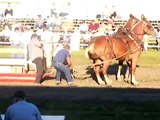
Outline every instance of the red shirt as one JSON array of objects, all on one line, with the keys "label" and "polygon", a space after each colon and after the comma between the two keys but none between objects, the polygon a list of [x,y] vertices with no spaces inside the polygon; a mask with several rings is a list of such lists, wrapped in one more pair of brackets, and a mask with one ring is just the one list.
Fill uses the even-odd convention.
[{"label": "red shirt", "polygon": [[98,23],[93,23],[95,24],[91,23],[89,26],[88,32],[89,31],[90,32],[94,32],[94,33],[98,31],[99,25]]}]

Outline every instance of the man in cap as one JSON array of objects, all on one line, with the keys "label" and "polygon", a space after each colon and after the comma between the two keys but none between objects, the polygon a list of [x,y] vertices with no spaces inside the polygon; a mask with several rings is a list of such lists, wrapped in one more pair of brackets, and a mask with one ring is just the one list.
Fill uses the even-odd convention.
[{"label": "man in cap", "polygon": [[69,51],[70,50],[70,46],[67,44],[63,46],[65,47],[64,48],[58,51],[57,52],[54,57],[53,64],[53,65],[57,71],[56,76],[56,84],[59,85],[61,81],[62,75],[63,74],[64,74],[67,80],[69,86],[73,85],[73,80],[72,80],[70,68],[72,67],[72,62],[71,55]]},{"label": "man in cap", "polygon": [[16,91],[13,96],[13,101],[14,103],[8,107],[6,112],[5,115],[4,120],[42,120],[41,115],[41,114],[38,109],[35,105],[26,101],[26,95],[24,91],[18,90],[20,91]]}]

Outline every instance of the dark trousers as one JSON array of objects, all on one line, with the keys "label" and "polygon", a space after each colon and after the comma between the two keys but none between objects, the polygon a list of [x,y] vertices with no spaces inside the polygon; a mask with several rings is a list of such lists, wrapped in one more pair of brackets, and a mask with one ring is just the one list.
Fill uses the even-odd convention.
[{"label": "dark trousers", "polygon": [[37,58],[32,61],[32,62],[36,64],[37,73],[35,83],[41,83],[42,78],[44,73],[43,64],[42,58],[41,57],[37,57]]}]

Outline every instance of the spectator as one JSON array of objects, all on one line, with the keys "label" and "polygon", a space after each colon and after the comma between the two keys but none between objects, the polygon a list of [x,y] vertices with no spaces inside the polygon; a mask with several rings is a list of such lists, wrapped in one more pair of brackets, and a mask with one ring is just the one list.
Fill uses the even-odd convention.
[{"label": "spectator", "polygon": [[46,58],[47,68],[51,68],[52,64],[51,61],[52,63],[52,46],[53,34],[48,28],[44,28],[43,32],[41,34],[41,39],[44,43],[43,46],[44,44],[43,48],[44,46],[44,54]]},{"label": "spectator", "polygon": [[106,34],[110,36],[114,33],[113,29],[114,21],[112,19],[108,18],[107,23],[107,30]]},{"label": "spectator", "polygon": [[4,30],[2,30],[2,35],[4,36],[5,40],[5,42],[9,41],[10,35],[12,31],[10,30],[9,26],[5,26]]},{"label": "spectator", "polygon": [[33,34],[31,37],[31,38],[30,42],[28,46],[29,54],[29,59],[33,62],[31,63],[35,63],[37,72],[35,83],[36,84],[40,84],[42,82],[42,78],[44,73],[44,66],[43,62],[44,56],[43,45],[44,44],[40,43],[39,38],[37,34]]},{"label": "spectator", "polygon": [[53,29],[62,29],[62,25],[63,21],[62,18],[60,18],[56,16],[54,20],[53,21]]},{"label": "spectator", "polygon": [[81,25],[80,23],[79,30],[81,34],[86,34],[88,31],[88,25],[85,21],[85,19],[82,23]]},{"label": "spectator", "polygon": [[101,26],[99,26],[97,34],[100,35],[106,35],[106,30],[107,32],[108,27],[103,20],[102,22],[101,20],[100,25]]},{"label": "spectator", "polygon": [[157,34],[156,39],[158,47],[157,50],[160,50],[160,28],[157,29]]},{"label": "spectator", "polygon": [[70,48],[71,46],[71,51],[79,51],[80,49],[80,41],[81,37],[80,32],[78,28],[77,28],[73,31],[75,32],[71,35]]},{"label": "spectator", "polygon": [[11,46],[15,48],[17,48],[24,47],[20,45],[21,41],[21,31],[19,27],[15,27],[14,31],[12,32],[11,33],[9,40],[11,42]]},{"label": "spectator", "polygon": [[46,27],[50,30],[54,29],[53,28],[53,18],[49,16],[47,16],[46,23]]},{"label": "spectator", "polygon": [[116,9],[115,6],[112,6],[110,10],[110,14],[109,18],[113,20],[117,17]]},{"label": "spectator", "polygon": [[12,31],[16,28],[19,28],[22,33],[23,29],[23,26],[21,22],[16,21],[11,25]]},{"label": "spectator", "polygon": [[148,50],[148,35],[144,35],[143,38],[144,50],[146,53]]},{"label": "spectator", "polygon": [[73,81],[71,76],[71,72],[70,68],[72,68],[72,62],[71,55],[69,51],[70,49],[70,47],[67,43],[65,46],[64,44],[64,48],[58,51],[54,57],[53,64],[53,65],[57,71],[56,76],[56,85],[58,85],[62,82],[61,81],[62,74],[63,72],[67,80],[69,86],[73,85]]},{"label": "spectator", "polygon": [[41,15],[38,15],[38,17],[35,21],[35,23],[34,28],[37,29],[42,29],[44,26],[44,21]]},{"label": "spectator", "polygon": [[110,18],[114,20],[117,16],[117,13],[114,11],[110,16]]},{"label": "spectator", "polygon": [[98,33],[99,23],[96,23],[95,20],[92,20],[90,24],[89,25],[88,30],[91,34],[95,34],[97,31]]},{"label": "spectator", "polygon": [[[22,38],[24,46],[25,50],[24,48],[25,53],[25,57],[27,60],[28,62],[29,58],[28,51],[29,53],[28,49],[28,45],[30,41],[31,37],[31,36],[33,33],[33,31],[32,31],[30,26],[25,26],[23,27]],[[25,71],[28,72],[28,63],[26,63],[25,67]]]},{"label": "spectator", "polygon": [[33,33],[33,31],[32,31],[30,26],[24,26],[23,29],[22,35],[23,43],[26,45],[28,45],[30,41],[31,36]]},{"label": "spectator", "polygon": [[33,104],[26,101],[26,96],[25,92],[24,92],[20,90],[18,92],[17,90],[14,94],[13,99],[13,104],[8,107],[6,112],[5,115],[4,120],[42,120],[41,114],[38,108]]},{"label": "spectator", "polygon": [[5,17],[7,17],[8,18],[13,16],[13,8],[12,10],[11,6],[9,2],[8,5],[6,9],[5,10],[5,14],[4,12]]}]

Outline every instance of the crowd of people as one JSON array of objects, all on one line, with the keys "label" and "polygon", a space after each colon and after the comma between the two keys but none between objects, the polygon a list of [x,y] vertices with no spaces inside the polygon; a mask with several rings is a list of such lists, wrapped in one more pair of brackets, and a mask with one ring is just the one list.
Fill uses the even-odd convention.
[{"label": "crowd of people", "polygon": [[[97,19],[93,20],[89,23],[88,22],[84,20],[82,24],[80,24],[79,28],[75,29],[72,33],[69,33],[69,36],[63,35],[65,36],[61,35],[53,30],[56,29],[62,29],[63,27],[63,20],[62,18],[54,17],[49,16],[45,19],[40,15],[38,15],[36,20],[35,18],[34,28],[30,27],[32,26],[24,25],[19,22],[17,22],[11,25],[6,24],[3,26],[5,26],[0,35],[5,37],[5,42],[10,42],[12,48],[22,48],[27,49],[27,61],[30,61],[34,66],[37,73],[35,84],[41,84],[42,79],[46,68],[55,68],[57,72],[56,81],[57,86],[60,83],[61,79],[61,74],[64,73],[66,77],[69,86],[73,84],[73,80],[72,80],[70,71],[72,64],[71,60],[71,56],[70,52],[66,52],[66,51],[79,50],[80,48],[80,43],[84,43],[82,42],[88,43],[91,36],[95,35],[110,35],[114,32],[112,30],[113,22],[112,20],[108,20],[107,22]],[[54,52],[58,44],[63,44],[63,49],[65,50],[60,50],[60,54],[59,52],[57,52],[57,56]],[[59,62],[65,65],[60,67],[60,66]],[[68,34],[68,33],[67,29],[64,34]],[[28,66],[26,66],[26,71],[28,71]],[[67,45],[71,45],[67,47],[66,48]],[[63,56],[64,57],[59,57],[59,56]]]},{"label": "crowd of people", "polygon": [[[70,52],[68,51],[70,50],[69,41],[61,40],[60,35],[57,38],[57,35],[51,30],[50,30],[49,26],[40,26],[42,25],[36,26],[37,23],[35,23],[35,29],[31,29],[30,26],[23,26],[23,25],[19,23],[15,23],[17,24],[12,25],[12,29],[8,29],[10,28],[7,26],[5,28],[2,32],[1,34],[5,36],[7,41],[11,43],[10,47],[13,48],[22,48],[27,49],[27,61],[29,61],[35,65],[35,70],[37,74],[36,75],[35,84],[41,84],[41,83],[43,80],[43,76],[45,72],[45,70],[49,68],[52,69],[54,66],[57,71],[56,83],[58,86],[57,81],[61,82],[61,77],[62,77],[61,73],[64,73],[67,79],[68,84],[69,86],[73,84],[73,82],[71,76],[70,69],[72,65],[70,61],[72,61],[70,56],[71,56]],[[62,53],[58,51],[59,47],[57,49],[56,46],[61,45],[63,49],[62,52]],[[56,64],[57,62],[63,64],[63,69],[60,68],[59,65],[57,67]],[[28,66],[26,66],[26,72],[28,72]],[[53,51],[57,51],[57,53],[53,53]],[[63,57],[63,58],[60,57],[64,56]],[[67,51],[69,52],[64,52]],[[65,71],[64,69],[65,67]]]}]

